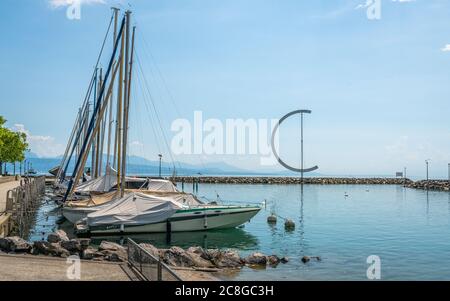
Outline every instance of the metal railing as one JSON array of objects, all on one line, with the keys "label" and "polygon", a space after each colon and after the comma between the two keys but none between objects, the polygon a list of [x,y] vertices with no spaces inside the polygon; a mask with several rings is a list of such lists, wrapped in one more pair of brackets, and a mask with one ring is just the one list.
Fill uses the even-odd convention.
[{"label": "metal railing", "polygon": [[10,222],[10,227],[12,234],[22,237],[26,237],[30,228],[31,223],[35,216],[36,210],[39,205],[40,198],[45,192],[45,176],[33,178],[24,178],[24,184],[7,192],[6,203],[6,212],[11,215]]},{"label": "metal railing", "polygon": [[145,280],[150,281],[182,281],[182,279],[169,267],[159,258],[157,258],[131,239],[127,238],[127,243],[128,263],[140,273]]}]

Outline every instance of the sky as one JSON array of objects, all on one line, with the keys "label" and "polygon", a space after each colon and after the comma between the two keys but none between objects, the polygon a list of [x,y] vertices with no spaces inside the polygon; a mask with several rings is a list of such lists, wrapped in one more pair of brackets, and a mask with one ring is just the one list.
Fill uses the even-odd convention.
[{"label": "sky", "polygon": [[[381,11],[378,20],[369,19],[366,13],[371,1],[360,0],[312,1],[288,0],[140,0],[120,1],[82,0],[80,20],[69,19],[66,14],[68,0],[5,0],[0,2],[0,87],[2,92],[0,112],[8,121],[8,126],[28,133],[31,150],[42,157],[52,157],[63,153],[79,107],[86,91],[111,15],[110,6],[133,9],[133,25],[137,26],[136,51],[141,67],[134,85],[130,130],[130,147],[133,154],[156,160],[158,153],[164,153],[167,161],[170,157],[167,145],[176,134],[170,128],[177,117],[193,121],[195,111],[202,111],[203,119],[275,119],[297,109],[311,109],[313,114],[305,116],[305,167],[318,165],[320,173],[332,175],[391,175],[407,166],[409,175],[425,176],[425,160],[430,158],[430,176],[446,179],[450,153],[450,0],[381,0]],[[191,163],[215,162],[219,161],[250,170],[282,170],[280,166],[261,166],[259,155],[172,155],[173,159]],[[293,117],[280,128],[281,154],[293,165],[298,165],[300,138],[298,117]],[[151,92],[152,100],[145,96],[147,86]]]}]

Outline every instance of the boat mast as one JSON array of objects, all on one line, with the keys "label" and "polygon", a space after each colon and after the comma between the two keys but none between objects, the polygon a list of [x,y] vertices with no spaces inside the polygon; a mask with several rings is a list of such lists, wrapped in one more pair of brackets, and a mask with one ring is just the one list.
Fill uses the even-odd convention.
[{"label": "boat mast", "polygon": [[[114,92],[112,92],[109,110],[108,127],[107,148],[107,159],[106,166],[110,166],[111,145],[112,132],[113,116],[112,114],[113,110],[113,104]],[[113,39],[113,43],[116,41],[117,37],[118,17],[119,9],[114,7],[112,9],[114,12],[114,28]],[[113,163],[115,159],[115,151],[117,150],[114,150],[114,156]],[[108,168],[107,171],[109,170]]]},{"label": "boat mast", "polygon": [[130,88],[131,77],[130,45],[130,25],[131,11],[126,11],[126,19],[125,38],[126,36],[125,45],[125,64],[124,99],[124,105],[123,128],[123,134],[122,147],[123,149],[122,160],[121,187],[121,196],[124,196],[124,191],[126,187],[126,182],[125,178],[126,174],[126,158],[128,131],[129,100],[130,94],[129,92]]},{"label": "boat mast", "polygon": [[[99,131],[97,135],[96,144],[96,158],[95,162],[96,162],[95,168],[96,168],[95,172],[95,176],[96,178],[100,176],[101,174],[101,166],[102,162],[101,158],[103,150],[104,125],[104,122],[105,118],[101,118],[100,120],[101,124]],[[102,75],[102,68],[100,68],[100,73],[98,83],[98,90],[101,90],[102,84],[103,86]],[[101,101],[102,105],[105,100],[104,96]]]},{"label": "boat mast", "polygon": [[123,84],[123,79],[124,57],[124,50],[125,40],[122,34],[121,45],[120,57],[119,68],[118,88],[117,107],[117,113],[116,138],[115,149],[117,150],[117,154],[115,157],[118,162],[114,161],[117,167],[117,187],[120,188],[121,176],[121,151],[122,131],[123,133],[122,124],[122,118]]},{"label": "boat mast", "polygon": [[[77,184],[80,176],[80,171],[83,167],[86,161],[87,155],[91,146],[93,139],[98,130],[98,122],[96,123],[95,115],[102,116],[103,112],[98,115],[99,107],[103,107],[104,111],[105,106],[97,105],[91,118],[89,124],[86,138],[84,139],[82,147],[80,152],[82,157],[78,157],[75,166],[73,174],[68,186],[68,188],[64,197],[64,202],[73,192],[74,186]],[[110,86],[108,90],[108,94],[111,94],[114,83],[116,72],[118,68],[114,64],[114,59],[116,55],[120,38],[123,40],[123,31],[125,23],[124,19],[121,24],[119,32],[118,37],[115,42],[113,51],[108,67],[107,71],[105,75],[105,82],[107,82],[109,78],[110,74],[113,68],[113,74],[111,80]],[[103,85],[100,92],[97,100],[97,104],[100,104],[105,92],[105,85]],[[105,98],[108,99],[109,95]]]},{"label": "boat mast", "polygon": [[[90,175],[91,179],[93,179],[97,176],[95,176],[96,164],[95,160],[96,156],[96,137],[94,137],[94,140],[92,144],[91,155],[91,166]],[[96,103],[98,87],[98,68],[97,68],[95,73],[94,86],[94,98],[93,103],[92,118],[96,119],[95,113],[97,104]],[[88,111],[88,115],[89,117],[89,113]],[[87,132],[87,127],[86,130]]]}]

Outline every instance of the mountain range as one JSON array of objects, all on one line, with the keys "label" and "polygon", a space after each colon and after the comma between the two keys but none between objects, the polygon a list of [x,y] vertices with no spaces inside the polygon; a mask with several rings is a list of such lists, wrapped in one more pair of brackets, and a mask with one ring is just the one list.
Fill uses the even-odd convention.
[{"label": "mountain range", "polygon": [[[181,162],[175,162],[174,164],[166,162],[162,162],[162,175],[172,175],[175,166],[176,174],[179,175],[238,175],[288,175],[290,172],[272,172],[250,171],[233,166],[223,162],[206,163],[197,165]],[[138,156],[129,156],[127,159],[127,173],[133,175],[158,175],[159,171],[159,161],[154,161]],[[32,164],[32,168],[39,174],[48,174],[48,170],[60,164],[62,156],[60,156],[49,158],[42,158],[32,152],[27,152],[26,160]],[[73,158],[70,163],[68,169],[68,173],[71,173],[74,167],[75,162],[75,158]],[[103,154],[103,162],[106,163],[107,156]],[[86,167],[90,166],[89,158]]]}]

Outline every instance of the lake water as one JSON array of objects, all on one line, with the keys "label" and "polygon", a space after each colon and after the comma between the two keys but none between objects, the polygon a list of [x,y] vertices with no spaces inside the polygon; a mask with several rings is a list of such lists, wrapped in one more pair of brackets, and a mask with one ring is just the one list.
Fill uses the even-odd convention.
[{"label": "lake water", "polygon": [[[242,228],[219,231],[192,233],[176,233],[172,235],[171,245],[186,247],[197,245],[209,248],[229,248],[239,250],[242,256],[255,251],[289,257],[290,261],[275,268],[256,270],[244,268],[241,272],[229,277],[235,280],[365,280],[368,266],[366,262],[368,255],[378,255],[381,260],[381,277],[385,280],[450,280],[450,194],[446,192],[429,192],[404,188],[400,186],[340,185],[333,186],[307,185],[303,186],[303,197],[299,185],[236,185],[200,184],[198,195],[215,201],[218,193],[224,203],[260,203],[267,199],[267,206],[249,223]],[[41,210],[31,239],[41,239],[47,231],[52,231],[58,214],[48,202]],[[279,216],[292,219],[296,224],[295,231],[285,232],[283,220],[279,218],[275,226],[267,225],[267,217],[274,211]],[[149,242],[163,248],[168,245],[164,234],[132,236],[136,240]],[[321,257],[321,261],[312,261],[306,264],[301,263],[301,259],[304,255]],[[192,185],[186,185],[186,191],[192,190]]]}]

